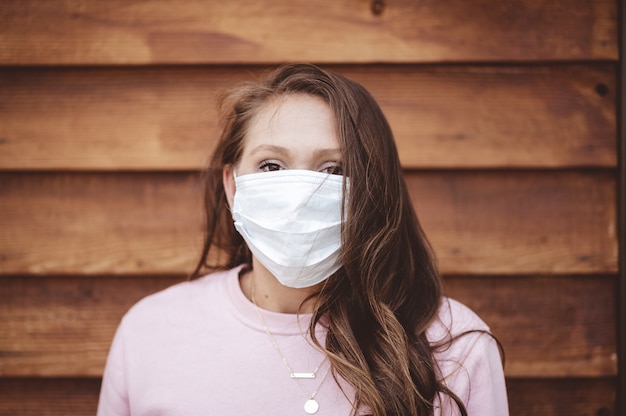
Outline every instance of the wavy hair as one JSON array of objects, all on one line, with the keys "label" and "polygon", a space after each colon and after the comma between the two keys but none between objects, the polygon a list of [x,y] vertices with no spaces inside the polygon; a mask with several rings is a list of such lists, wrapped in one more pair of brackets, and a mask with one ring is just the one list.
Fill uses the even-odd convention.
[{"label": "wavy hair", "polygon": [[[376,101],[360,84],[341,75],[307,64],[291,64],[277,68],[266,80],[239,85],[223,96],[220,102],[221,135],[205,175],[206,237],[201,257],[192,276],[199,277],[205,269],[228,269],[243,263],[251,264],[252,255],[241,237],[235,230],[228,209],[222,179],[222,169],[239,161],[246,132],[251,120],[266,103],[287,94],[309,94],[323,99],[331,107],[336,119],[344,176],[350,178],[350,191],[342,231],[342,268],[329,278],[320,290],[309,331],[314,343],[326,353],[333,368],[333,376],[345,379],[355,390],[354,413],[366,408],[374,415],[432,415],[436,395],[446,394],[456,402],[462,414],[466,414],[463,404],[438,378],[434,349],[424,333],[436,316],[441,300],[441,282],[430,247],[418,221],[405,182],[391,128]],[[329,329],[323,346],[316,338],[314,329],[317,324],[324,324]]]}]

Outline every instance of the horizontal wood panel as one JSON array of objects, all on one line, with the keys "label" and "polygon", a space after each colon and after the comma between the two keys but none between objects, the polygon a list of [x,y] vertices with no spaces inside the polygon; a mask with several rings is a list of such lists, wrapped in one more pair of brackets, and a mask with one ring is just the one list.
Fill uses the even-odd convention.
[{"label": "horizontal wood panel", "polygon": [[549,376],[574,377],[615,375],[617,371],[617,350],[615,334],[617,277],[611,276],[492,276],[488,277],[450,276],[445,279],[445,291],[448,296],[459,300],[474,310],[489,326],[505,350],[505,371],[508,377]]},{"label": "horizontal wood panel", "polygon": [[[563,380],[511,380],[507,382],[510,410],[510,416],[607,416],[615,414],[615,382],[611,379],[585,379]],[[0,406],[0,416],[93,416],[96,412],[100,383],[99,379],[88,378],[84,379],[0,379],[0,392],[3,396]]]},{"label": "horizontal wood panel", "polygon": [[[601,416],[615,415],[615,382],[611,379],[585,379],[563,380],[508,380],[507,384],[511,416],[587,416],[594,415]],[[95,414],[100,386],[100,379],[88,378],[84,379],[0,379],[0,391],[5,399],[0,402],[0,416],[59,416],[63,415],[86,416]]]},{"label": "horizontal wood panel", "polygon": [[0,273],[75,274],[114,273],[184,273],[191,270],[202,246],[201,194],[196,175],[190,174],[28,174],[0,175],[0,239]]},{"label": "horizontal wood panel", "polygon": [[[394,129],[402,164],[408,168],[613,167],[617,165],[615,65],[594,65],[485,67],[449,66],[345,66],[329,67],[355,79],[367,87],[378,100]],[[108,69],[0,68],[0,130],[0,170],[194,170],[204,166],[218,134],[214,95],[236,82],[260,76],[264,72],[262,67],[165,68],[154,69],[140,68]]]},{"label": "horizontal wood panel", "polygon": [[184,277],[45,277],[22,277],[0,276],[1,317],[0,352],[0,376],[101,376],[110,344],[119,321],[128,308],[141,298],[185,279]]},{"label": "horizontal wood panel", "polygon": [[[226,2],[170,1],[133,1],[111,0],[104,2],[23,0],[0,2],[0,64],[103,64],[280,62],[290,60],[325,62],[402,62],[572,60],[617,59],[617,2],[613,0],[554,0],[547,2],[516,0],[494,6],[491,1],[422,1],[402,0],[388,1],[353,0],[323,1],[295,0],[286,3],[280,0],[239,0]],[[373,4],[382,4],[379,15],[373,9]]]},{"label": "horizontal wood panel", "polygon": [[443,272],[450,274],[570,273],[617,272],[617,248],[615,198],[615,183],[612,172],[498,172],[480,172],[414,173],[407,176],[408,185],[422,225],[433,246]]},{"label": "horizontal wood panel", "polygon": [[617,393],[615,379],[574,379],[552,380],[507,380],[507,387],[509,400],[510,416],[537,416],[541,415],[568,416],[609,416],[616,415],[616,399]]},{"label": "horizontal wood panel", "polygon": [[[505,371],[508,377],[557,377],[612,376],[616,374],[615,299],[616,278],[612,276],[551,276],[545,277],[494,276],[490,277],[455,277],[446,279],[446,293],[473,308],[490,326],[503,345],[506,353]],[[121,317],[132,304],[142,297],[183,279],[179,277],[140,277],[118,276],[100,277],[0,276],[0,376],[26,376],[71,377],[101,375],[111,340]]]},{"label": "horizontal wood panel", "polygon": [[0,416],[92,416],[96,414],[99,393],[101,382],[100,378],[53,379],[39,378],[28,378],[4,379],[0,378],[0,394],[2,398],[0,402]]},{"label": "horizontal wood panel", "polygon": [[[201,247],[201,192],[196,175],[179,173],[126,174],[0,173],[0,274],[184,274],[191,271]],[[408,184],[420,218],[437,254],[443,272],[465,274],[602,273],[617,271],[617,251],[615,193],[615,180],[611,172],[548,172],[433,172],[407,173]]]}]

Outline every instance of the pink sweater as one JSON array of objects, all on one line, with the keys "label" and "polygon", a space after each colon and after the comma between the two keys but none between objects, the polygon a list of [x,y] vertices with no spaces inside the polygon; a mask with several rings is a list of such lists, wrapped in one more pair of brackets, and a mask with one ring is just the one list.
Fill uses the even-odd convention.
[{"label": "pink sweater", "polygon": [[[315,399],[319,404],[318,416],[350,415],[353,389],[343,381],[335,381],[331,374],[319,383],[328,368],[328,361],[323,361],[315,379],[292,379],[268,337],[253,305],[240,290],[237,268],[173,286],[138,302],[124,317],[113,341],[105,369],[97,415],[261,415],[284,416],[305,415],[303,404],[317,388]],[[508,408],[503,372],[496,344],[490,336],[483,334],[465,335],[454,342],[451,347],[438,353],[436,358],[448,386],[464,401],[470,416],[507,416]],[[291,368],[297,372],[312,372],[323,360],[324,356],[309,344],[302,334],[306,332],[311,315],[282,314],[261,310],[264,320]],[[470,309],[455,301],[444,298],[438,319],[428,331],[428,337],[433,342],[470,329],[489,329]],[[437,405],[436,415],[458,415],[456,408],[444,397]],[[321,328],[317,334],[323,341],[324,333]]]}]

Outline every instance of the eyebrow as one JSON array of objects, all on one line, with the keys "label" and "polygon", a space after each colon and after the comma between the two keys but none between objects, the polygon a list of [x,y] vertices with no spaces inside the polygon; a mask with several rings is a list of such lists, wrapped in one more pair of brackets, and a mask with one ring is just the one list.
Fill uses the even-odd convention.
[{"label": "eyebrow", "polygon": [[267,151],[274,152],[286,155],[290,154],[287,148],[279,146],[262,144],[258,146],[251,150],[251,155],[254,155],[261,152]]},{"label": "eyebrow", "polygon": [[[290,151],[285,147],[273,145],[262,144],[252,149],[250,154],[253,155],[266,151],[274,152],[285,155],[289,155]],[[315,156],[317,157],[340,156],[341,154],[340,149],[336,148],[330,148],[328,149],[320,149],[315,151]]]}]

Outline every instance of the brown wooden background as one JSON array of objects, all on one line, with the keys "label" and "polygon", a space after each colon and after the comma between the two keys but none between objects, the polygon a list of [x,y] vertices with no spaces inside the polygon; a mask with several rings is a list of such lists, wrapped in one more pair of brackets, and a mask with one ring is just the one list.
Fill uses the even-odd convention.
[{"label": "brown wooden background", "polygon": [[197,173],[206,161],[216,134],[214,94],[232,82],[259,76],[268,65],[288,61],[310,61],[341,72],[363,83],[380,102],[395,131],[407,178],[420,218],[437,252],[449,294],[474,308],[489,324],[504,345],[511,415],[616,415],[618,243],[617,228],[618,22],[618,0],[512,0],[504,2],[480,0],[310,0],[148,1],[8,0],[0,2],[0,415],[89,415],[95,412],[101,374],[110,342],[121,315],[139,298],[181,280],[191,269],[199,251],[201,221]]}]

